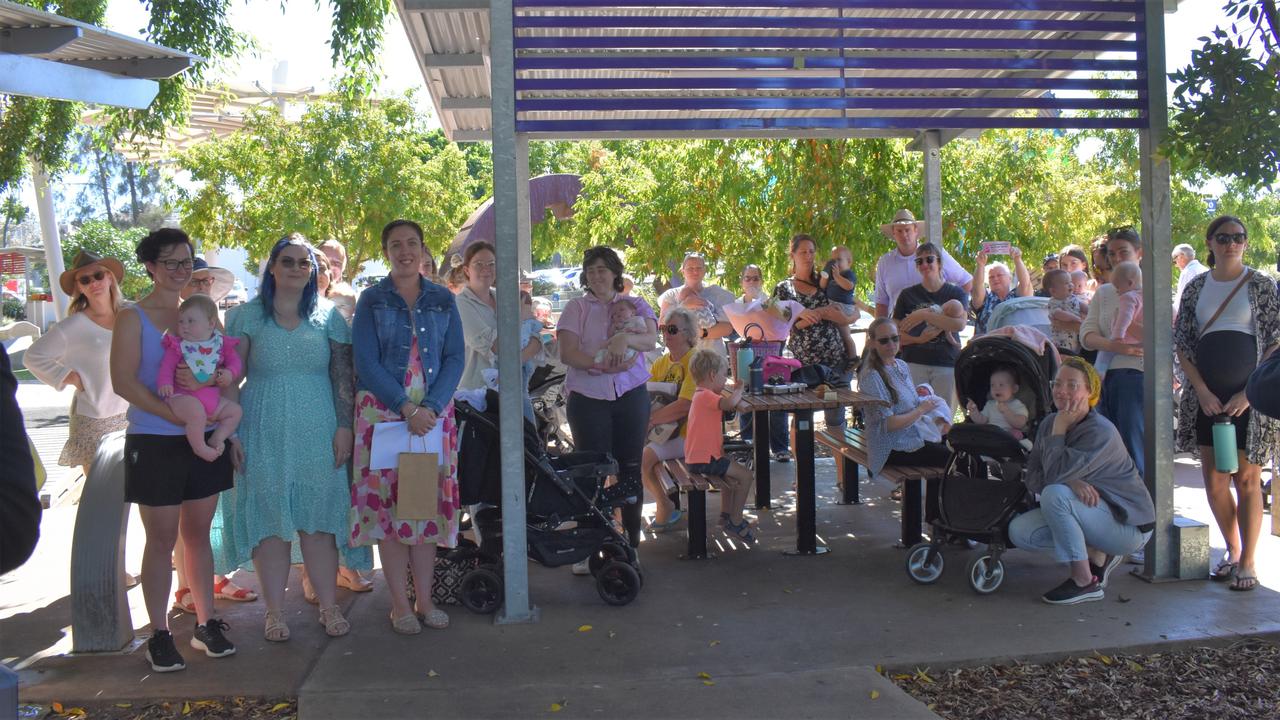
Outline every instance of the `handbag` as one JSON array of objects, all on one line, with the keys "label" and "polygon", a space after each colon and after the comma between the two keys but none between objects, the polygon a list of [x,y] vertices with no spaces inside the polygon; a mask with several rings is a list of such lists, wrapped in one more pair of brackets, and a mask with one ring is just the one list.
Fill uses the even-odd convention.
[{"label": "handbag", "polygon": [[[745,383],[746,378],[739,378],[738,355],[739,351],[746,348],[751,349],[753,362],[773,357],[782,357],[785,341],[770,341],[764,339],[765,335],[764,328],[757,323],[752,322],[743,328],[743,336],[739,341],[729,344],[732,357],[730,359],[730,370],[735,380]],[[752,338],[751,334],[753,328],[760,334],[758,339]]]},{"label": "handbag", "polygon": [[[447,551],[438,549],[434,562],[431,594],[433,603],[437,605],[460,605],[459,593],[463,580],[467,573],[479,566],[480,558],[476,544],[468,538],[460,537],[456,548]],[[408,570],[408,595],[411,606],[416,605],[416,595],[411,566]]]},{"label": "handbag", "polygon": [[793,358],[787,358],[779,356],[771,356],[764,359],[762,368],[766,384],[785,384],[793,381],[794,372],[802,367],[801,362]]}]

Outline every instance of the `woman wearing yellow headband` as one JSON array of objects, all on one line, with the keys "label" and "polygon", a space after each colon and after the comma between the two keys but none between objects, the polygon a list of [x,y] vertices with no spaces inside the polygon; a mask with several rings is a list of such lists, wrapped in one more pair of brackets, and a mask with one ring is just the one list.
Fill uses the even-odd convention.
[{"label": "woman wearing yellow headband", "polygon": [[1046,603],[1066,605],[1102,599],[1109,575],[1126,555],[1144,546],[1154,529],[1154,504],[1115,426],[1095,410],[1101,391],[1101,380],[1092,366],[1080,357],[1066,357],[1051,387],[1056,411],[1041,421],[1023,480],[1030,491],[1040,495],[1040,507],[1013,519],[1008,532],[1014,546],[1052,552],[1057,560],[1070,565],[1070,578],[1041,596]]}]

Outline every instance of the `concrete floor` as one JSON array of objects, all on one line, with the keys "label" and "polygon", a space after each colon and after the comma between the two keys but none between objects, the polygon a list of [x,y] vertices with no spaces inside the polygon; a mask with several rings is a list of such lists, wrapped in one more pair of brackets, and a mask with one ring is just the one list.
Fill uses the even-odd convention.
[{"label": "concrete floor", "polygon": [[[122,655],[69,656],[67,566],[75,505],[49,510],[36,558],[0,582],[0,658],[20,671],[23,701],[89,702],[244,695],[299,698],[304,718],[436,716],[502,717],[550,714],[553,702],[562,706],[556,716],[706,716],[733,713],[760,716],[929,717],[928,710],[887,683],[870,669],[931,667],[1213,641],[1280,632],[1280,539],[1266,535],[1260,550],[1261,587],[1253,593],[1231,593],[1222,585],[1199,581],[1152,584],[1118,572],[1104,601],[1065,608],[1046,606],[1036,598],[1064,575],[1048,558],[1015,551],[1007,556],[1005,585],[994,595],[980,598],[967,587],[963,565],[973,551],[948,551],[946,572],[936,586],[916,586],[903,571],[904,551],[893,549],[899,506],[887,500],[888,486],[866,482],[863,506],[835,506],[834,465],[820,458],[818,528],[831,553],[818,557],[787,557],[780,552],[794,546],[793,496],[784,492],[776,510],[759,516],[761,543],[743,548],[714,533],[718,555],[705,561],[682,561],[683,532],[646,539],[641,548],[647,584],[634,604],[618,609],[601,603],[591,579],[531,565],[531,592],[541,616],[536,624],[505,626],[454,607],[451,628],[406,638],[390,632],[382,578],[373,594],[340,593],[354,627],[349,637],[329,641],[297,590],[291,589],[288,608],[293,640],[275,645],[261,640],[262,603],[218,603],[240,652],[232,658],[211,661],[187,647],[193,620],[178,616],[173,627],[190,667],[173,675],[153,674],[139,651]],[[1176,504],[1181,514],[1208,521],[1197,467],[1179,462]],[[141,534],[135,518],[129,530],[129,568],[136,571]],[[135,626],[145,631],[140,588],[130,591]],[[774,465],[775,487],[788,488],[793,465]],[[254,586],[255,575],[241,572],[237,581]],[[1215,553],[1224,545],[1214,532]]]}]

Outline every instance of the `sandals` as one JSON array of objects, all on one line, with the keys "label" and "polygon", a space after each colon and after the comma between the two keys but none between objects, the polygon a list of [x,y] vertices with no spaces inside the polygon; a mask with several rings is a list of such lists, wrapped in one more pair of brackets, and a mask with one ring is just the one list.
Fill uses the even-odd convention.
[{"label": "sandals", "polygon": [[258,599],[258,594],[253,590],[239,586],[232,582],[229,577],[223,576],[221,580],[215,583],[213,588],[215,598],[219,598],[236,602],[250,602]]},{"label": "sandals", "polygon": [[302,583],[304,598],[307,603],[314,605],[318,605],[318,597],[310,580],[308,574],[304,571],[302,574]]},{"label": "sandals", "polygon": [[394,632],[404,635],[418,635],[421,631],[421,625],[416,614],[412,613],[397,618],[393,613],[390,617],[392,627]]},{"label": "sandals", "polygon": [[736,524],[732,523],[728,517],[724,517],[723,527],[726,532],[735,535],[740,539],[748,543],[753,543],[757,540],[751,531],[751,527],[748,521],[744,518],[740,523]]},{"label": "sandals", "polygon": [[359,571],[348,568],[346,573],[340,569],[337,576],[337,586],[358,593],[372,592],[373,588],[373,582],[361,575]]},{"label": "sandals", "polygon": [[1255,571],[1250,570],[1242,571],[1237,570],[1232,582],[1228,588],[1233,591],[1253,591],[1258,585],[1258,578]]},{"label": "sandals", "polygon": [[656,534],[664,533],[673,530],[683,517],[683,511],[679,509],[674,509],[666,522],[659,523],[655,521],[650,523],[648,529]]},{"label": "sandals", "polygon": [[174,599],[173,610],[195,615],[196,611],[192,594],[190,588],[179,588],[174,595]]},{"label": "sandals", "polygon": [[267,641],[274,642],[283,642],[289,640],[290,636],[290,631],[283,619],[283,615],[282,611],[276,610],[268,610],[265,616],[264,637]]},{"label": "sandals", "polygon": [[1237,572],[1238,568],[1238,563],[1230,561],[1228,553],[1211,572],[1210,579],[1217,582],[1225,582],[1233,579]]},{"label": "sandals", "polygon": [[890,494],[890,499],[894,501],[901,502],[903,499],[903,491],[901,487],[897,487],[892,490]]},{"label": "sandals", "polygon": [[325,628],[326,634],[331,637],[338,637],[346,635],[350,630],[351,626],[349,622],[343,615],[338,605],[334,605],[321,608],[319,614],[319,621]]}]

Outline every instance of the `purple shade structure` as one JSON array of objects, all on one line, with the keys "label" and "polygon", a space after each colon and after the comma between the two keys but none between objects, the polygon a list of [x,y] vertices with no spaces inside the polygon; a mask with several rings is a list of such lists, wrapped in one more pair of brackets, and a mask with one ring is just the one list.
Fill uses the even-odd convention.
[{"label": "purple shade structure", "polygon": [[[575,174],[549,174],[529,179],[530,218],[533,223],[540,223],[549,209],[557,219],[566,219],[573,216],[573,206],[581,191],[581,177]],[[483,241],[494,243],[496,238],[493,207],[491,198],[485,201],[472,213],[451,243],[439,265],[443,270],[450,267],[454,256],[461,257],[467,246],[474,242]]]}]

